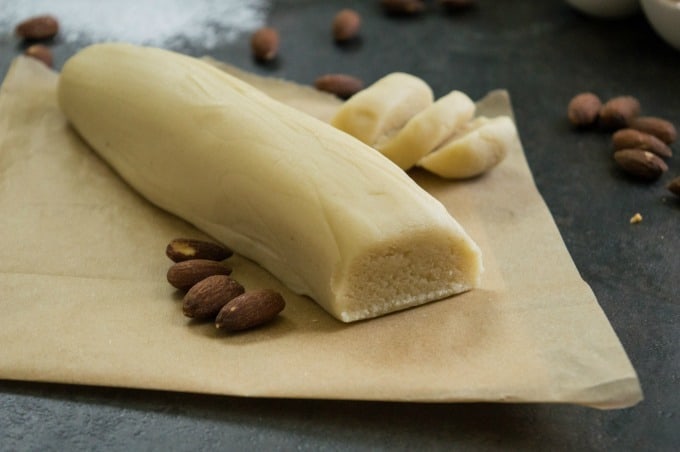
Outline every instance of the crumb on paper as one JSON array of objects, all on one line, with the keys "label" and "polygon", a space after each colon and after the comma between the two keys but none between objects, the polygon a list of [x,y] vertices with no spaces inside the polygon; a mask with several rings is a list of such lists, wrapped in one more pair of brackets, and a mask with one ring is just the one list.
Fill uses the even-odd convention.
[{"label": "crumb on paper", "polygon": [[640,223],[643,219],[642,215],[640,213],[636,213],[629,219],[630,224],[635,224]]}]

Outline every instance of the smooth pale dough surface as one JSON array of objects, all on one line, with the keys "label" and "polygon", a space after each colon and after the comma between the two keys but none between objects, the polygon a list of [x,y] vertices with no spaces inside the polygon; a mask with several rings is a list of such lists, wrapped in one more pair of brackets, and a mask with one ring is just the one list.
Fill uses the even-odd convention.
[{"label": "smooth pale dough surface", "polygon": [[407,170],[417,163],[420,158],[437,147],[445,140],[452,135],[468,121],[473,118],[475,111],[475,104],[467,95],[459,91],[454,91],[438,99],[432,104],[411,118],[402,129],[384,142],[375,146],[379,151],[402,169]]},{"label": "smooth pale dough surface", "polygon": [[373,149],[317,119],[275,101],[249,85],[197,59],[164,50],[121,44],[100,44],[82,50],[65,63],[58,89],[59,105],[81,136],[132,186],[153,203],[181,217],[228,246],[263,266],[296,292],[310,296],[335,317],[346,322],[370,318],[451,296],[478,286],[482,269],[481,251],[441,203],[425,191],[393,163]]},{"label": "smooth pale dough surface", "polygon": [[419,160],[417,165],[433,173],[445,178],[467,178],[474,177],[491,170],[503,160],[517,135],[516,128],[511,118],[506,116],[491,118],[478,117],[469,124],[469,129],[463,130]]},{"label": "smooth pale dough surface", "polygon": [[[238,335],[222,334],[211,325],[184,318],[178,293],[165,282],[165,274],[171,262],[163,254],[168,241],[178,236],[205,237],[197,229],[147,202],[128,186],[71,130],[56,103],[57,75],[35,60],[17,57],[0,89],[0,235],[3,239],[0,263],[0,379],[23,380],[259,397],[456,402],[539,402],[579,404],[604,408],[631,406],[642,399],[637,376],[590,288],[582,281],[532,180],[520,143],[516,141],[499,167],[481,177],[461,182],[445,181],[418,169],[409,174],[450,210],[484,251],[486,269],[480,288],[449,299],[367,321],[345,324],[336,320],[307,298],[296,295],[256,264],[238,256],[230,259],[234,277],[249,289],[272,288],[281,291],[288,304],[277,321],[265,328]],[[308,113],[329,119],[338,101],[297,85],[248,74],[249,82],[281,98],[295,97],[293,103]],[[513,114],[506,92],[495,91],[476,104],[479,113],[490,117]],[[243,75],[241,70],[210,60],[227,72]]]}]

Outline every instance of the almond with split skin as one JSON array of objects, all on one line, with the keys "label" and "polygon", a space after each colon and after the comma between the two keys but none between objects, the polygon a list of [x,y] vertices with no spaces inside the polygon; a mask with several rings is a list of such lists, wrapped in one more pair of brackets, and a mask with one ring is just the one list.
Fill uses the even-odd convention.
[{"label": "almond with split skin", "polygon": [[614,152],[614,159],[622,170],[635,177],[642,180],[651,181],[659,178],[662,174],[668,170],[668,167],[664,161],[652,152],[636,149],[625,149]]},{"label": "almond with split skin", "polygon": [[351,9],[343,9],[336,14],[332,23],[332,33],[333,37],[336,42],[343,42],[350,41],[358,36],[361,25],[361,16],[355,11]]},{"label": "almond with split skin", "polygon": [[327,74],[319,77],[315,80],[314,85],[318,90],[333,94],[342,99],[347,99],[365,87],[363,81],[355,77],[345,74]]},{"label": "almond with split skin", "polygon": [[240,331],[258,326],[273,320],[285,307],[285,301],[279,292],[267,289],[249,291],[236,297],[226,304],[220,311],[217,316],[215,324],[217,328],[229,331]]},{"label": "almond with split skin", "polygon": [[198,320],[214,319],[221,309],[231,300],[245,292],[244,287],[229,276],[225,275],[214,275],[206,278],[195,284],[185,295],[182,308],[185,316]]},{"label": "almond with split skin", "polygon": [[204,259],[216,261],[221,261],[226,259],[233,255],[232,250],[220,244],[216,243],[193,239],[185,238],[173,239],[166,247],[166,255],[175,262],[180,262],[193,259]]},{"label": "almond with split skin", "polygon": [[632,128],[619,129],[615,134],[613,134],[612,139],[615,150],[624,149],[639,149],[649,151],[661,157],[669,158],[672,157],[672,152],[669,146],[655,136]]},{"label": "almond with split skin", "polygon": [[171,266],[167,273],[167,280],[173,286],[181,290],[188,290],[197,283],[210,276],[217,275],[230,275],[232,270],[223,264],[215,261],[202,259],[195,259],[179,262]]},{"label": "almond with split skin", "polygon": [[617,130],[628,126],[632,121],[640,113],[640,103],[634,96],[618,96],[607,101],[602,107],[599,113],[599,122],[602,127],[608,130]]},{"label": "almond with split skin", "polygon": [[675,127],[671,122],[661,118],[648,116],[635,118],[630,124],[630,127],[655,136],[667,144],[673,143],[677,138],[677,131]]},{"label": "almond with split skin", "polygon": [[273,60],[277,57],[279,48],[279,35],[276,29],[269,27],[263,27],[254,32],[251,38],[251,50],[256,60],[265,62]]},{"label": "almond with split skin", "polygon": [[600,98],[596,95],[589,92],[577,94],[569,103],[567,111],[569,121],[576,127],[588,127],[594,125],[597,121],[602,104]]},{"label": "almond with split skin", "polygon": [[22,38],[28,40],[36,40],[49,39],[55,36],[59,30],[59,22],[53,15],[40,15],[31,17],[23,21],[16,26],[15,33]]}]

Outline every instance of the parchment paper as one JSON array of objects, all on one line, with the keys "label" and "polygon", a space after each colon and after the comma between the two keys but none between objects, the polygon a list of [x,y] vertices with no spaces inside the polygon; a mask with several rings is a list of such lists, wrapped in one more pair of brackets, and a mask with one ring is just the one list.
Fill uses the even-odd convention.
[{"label": "parchment paper", "polygon": [[[462,295],[373,320],[347,325],[334,320],[310,300],[293,294],[255,264],[237,256],[231,259],[235,277],[249,289],[269,287],[282,291],[288,305],[280,318],[267,327],[241,334],[221,333],[212,324],[194,322],[181,315],[181,295],[164,280],[170,261],[163,255],[166,243],[177,236],[206,237],[190,225],[148,204],[115,175],[69,128],[55,103],[56,74],[31,59],[16,58],[0,91],[0,287],[0,378],[265,397],[424,401],[562,402],[609,408],[630,406],[642,399],[634,369],[589,287],[580,277],[535,186],[519,142],[505,162],[484,177],[464,182],[449,182],[415,170],[412,177],[443,202],[482,247],[486,270],[481,288]],[[280,91],[274,96],[326,119],[339,102],[331,97],[284,82],[249,76],[249,82]],[[499,90],[480,102],[480,110],[487,114],[512,113],[507,94]]]}]

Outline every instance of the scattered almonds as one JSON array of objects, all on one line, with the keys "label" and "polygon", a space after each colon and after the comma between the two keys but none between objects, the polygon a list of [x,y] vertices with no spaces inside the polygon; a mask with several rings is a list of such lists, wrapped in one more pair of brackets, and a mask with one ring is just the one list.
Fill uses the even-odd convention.
[{"label": "scattered almonds", "polygon": [[24,53],[25,55],[36,59],[40,61],[50,68],[53,66],[53,58],[52,53],[50,49],[44,45],[40,44],[35,44],[30,46],[26,49]]},{"label": "scattered almonds", "polygon": [[230,301],[220,310],[215,321],[216,327],[228,331],[240,331],[258,326],[273,320],[285,307],[285,302],[282,296],[278,293],[272,290],[266,289],[250,291],[238,296]]},{"label": "scattered almonds", "polygon": [[364,88],[364,84],[362,80],[352,76],[344,74],[326,74],[316,79],[314,85],[319,90],[324,91],[335,95],[342,99],[347,99]]},{"label": "scattered almonds", "polygon": [[[639,116],[641,109],[639,101],[634,96],[620,96],[612,98],[598,109],[599,98],[594,93],[583,93],[572,98],[567,109],[568,117],[571,123],[582,128],[598,122],[606,130],[613,131],[612,140],[614,151],[614,160],[621,170],[640,180],[651,182],[660,178],[669,168],[664,160],[672,157],[672,151],[669,144],[676,140],[677,136],[676,128],[671,122],[661,118],[649,116]],[[672,182],[668,187],[670,191],[678,190],[679,181],[671,188]]]},{"label": "scattered almonds", "polygon": [[196,283],[185,295],[182,308],[185,316],[199,320],[214,319],[224,305],[236,297],[244,293],[245,291],[244,287],[229,276],[225,275],[212,275]]},{"label": "scattered almonds", "polygon": [[259,61],[271,61],[277,57],[279,48],[279,35],[276,29],[268,27],[262,27],[251,35],[251,47],[254,58]]},{"label": "scattered almonds", "polygon": [[351,40],[357,37],[359,33],[361,25],[361,17],[357,12],[351,9],[344,9],[337,13],[332,22],[332,33],[333,37],[336,42],[343,42]]},{"label": "scattered almonds", "polygon": [[176,263],[170,267],[167,273],[167,279],[170,284],[181,290],[188,290],[198,282],[212,275],[227,275],[231,274],[231,269],[219,262],[203,259],[194,259]]},{"label": "scattered almonds", "polygon": [[55,36],[59,30],[59,25],[58,21],[54,16],[48,15],[42,15],[29,18],[17,25],[15,29],[15,33],[22,38],[28,40],[38,40],[49,39]]},{"label": "scattered almonds", "polygon": [[178,238],[171,241],[166,248],[166,255],[175,262],[179,262],[194,259],[204,259],[216,261],[221,261],[228,258],[233,254],[232,250],[219,244],[194,239]]},{"label": "scattered almonds", "polygon": [[[237,281],[230,276],[232,270],[220,262],[233,254],[230,249],[214,243],[180,237],[171,241],[166,248],[166,254],[172,259],[181,259],[171,266],[167,274],[168,281],[176,288],[187,291],[181,304],[184,316],[197,320],[214,320],[216,327],[229,331],[239,331],[255,327],[270,321],[284,309],[285,301],[280,293],[267,289],[248,291]],[[182,260],[189,256],[199,256],[212,256],[218,260],[200,259]]]}]

